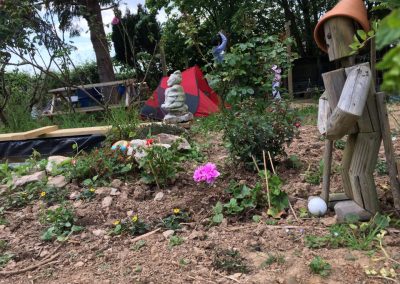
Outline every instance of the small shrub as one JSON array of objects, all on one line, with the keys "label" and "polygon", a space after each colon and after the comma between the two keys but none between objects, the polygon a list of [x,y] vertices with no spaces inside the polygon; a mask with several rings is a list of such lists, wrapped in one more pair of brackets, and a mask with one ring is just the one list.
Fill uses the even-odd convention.
[{"label": "small shrub", "polygon": [[67,239],[70,234],[81,231],[83,228],[75,225],[76,219],[73,212],[67,205],[64,204],[54,210],[48,209],[42,217],[41,223],[51,225],[44,232],[41,237],[42,240],[48,241],[52,240],[56,238],[59,241],[63,241]]},{"label": "small shrub", "polygon": [[131,139],[137,135],[137,130],[140,122],[139,118],[139,114],[136,108],[128,108],[127,110],[124,108],[117,108],[115,109],[110,109],[106,114],[106,120],[108,125],[112,125],[111,129],[107,135],[105,144],[108,146],[119,140]]},{"label": "small shrub", "polygon": [[95,149],[89,153],[83,153],[64,166],[61,170],[65,176],[71,179],[77,179],[80,181],[97,176],[97,179],[108,180],[119,177],[124,177],[129,173],[134,171],[136,167],[136,163],[132,157],[127,156],[125,152],[119,150],[115,151],[107,148]]},{"label": "small shrub", "polygon": [[145,156],[139,160],[139,167],[141,170],[141,174],[142,180],[146,183],[152,184],[156,183],[158,187],[163,186],[175,179],[177,173],[180,169],[179,165],[180,160],[177,148],[179,144],[175,143],[169,148],[166,148],[162,146],[154,145],[144,148]]},{"label": "small shrub", "polygon": [[322,258],[319,256],[317,256],[313,258],[309,265],[310,269],[311,269],[312,273],[321,275],[322,276],[328,276],[330,273],[331,269],[331,265]]},{"label": "small shrub", "polygon": [[239,251],[231,249],[227,249],[229,250],[218,250],[215,255],[213,261],[213,266],[217,269],[225,271],[230,274],[235,273],[247,273],[249,270],[245,262],[245,259],[240,255]]},{"label": "small shrub", "polygon": [[284,144],[290,144],[295,134],[297,128],[294,126],[296,119],[293,111],[290,110],[288,104],[284,101],[274,101],[268,104],[252,99],[248,99],[238,105],[236,110],[228,112],[224,120],[224,139],[228,141],[229,145],[228,149],[233,157],[244,163],[246,169],[251,170],[255,169],[252,157],[256,159],[258,166],[263,167],[263,151],[268,152],[274,157],[284,153]]}]

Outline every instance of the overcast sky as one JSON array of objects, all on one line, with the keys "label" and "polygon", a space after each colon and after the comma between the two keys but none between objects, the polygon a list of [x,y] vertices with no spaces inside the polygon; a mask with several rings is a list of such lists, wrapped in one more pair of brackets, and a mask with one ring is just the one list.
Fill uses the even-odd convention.
[{"label": "overcast sky", "polygon": [[[92,44],[90,40],[90,35],[88,25],[85,19],[84,20],[82,17],[74,19],[74,25],[78,26],[81,31],[78,37],[69,38],[69,32],[66,33],[66,38],[67,42],[72,40],[73,44],[77,49],[73,51],[71,56],[73,61],[75,65],[79,65],[89,61],[95,61],[95,55]],[[113,9],[108,10],[102,11],[102,16],[106,34],[111,33],[111,22],[114,17]],[[136,12],[138,3],[144,5],[145,0],[125,0],[121,6],[120,5],[120,10],[124,13],[127,7],[131,12]],[[157,17],[160,22],[165,22],[167,17],[164,11],[161,11]],[[23,66],[18,69],[29,72],[32,72],[31,68],[27,66]],[[49,60],[49,57],[43,52],[44,60]],[[14,56],[11,61],[16,62],[17,60]],[[114,56],[114,51],[112,50],[110,55]],[[10,67],[11,70],[16,67]]]}]

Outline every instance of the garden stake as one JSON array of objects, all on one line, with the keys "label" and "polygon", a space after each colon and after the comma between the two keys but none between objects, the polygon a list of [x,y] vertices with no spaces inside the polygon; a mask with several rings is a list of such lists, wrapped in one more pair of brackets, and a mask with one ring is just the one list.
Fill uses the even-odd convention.
[{"label": "garden stake", "polygon": [[251,156],[253,160],[253,161],[258,172],[259,174],[260,172],[260,170],[255,159],[253,155]]},{"label": "garden stake", "polygon": [[271,208],[270,198],[269,187],[267,171],[266,162],[265,152],[263,149],[263,155],[264,171],[266,184],[267,190],[267,195],[268,207]]},{"label": "garden stake", "polygon": [[271,165],[273,173],[276,174],[272,159],[269,151],[267,152],[268,154]]},{"label": "garden stake", "polygon": [[[288,197],[288,202],[290,210],[291,210],[293,215],[294,215],[296,221],[298,222],[299,220],[295,211],[292,206],[290,201]],[[267,151],[271,165],[274,175],[276,175],[275,169],[273,163],[271,156],[269,151]]]}]

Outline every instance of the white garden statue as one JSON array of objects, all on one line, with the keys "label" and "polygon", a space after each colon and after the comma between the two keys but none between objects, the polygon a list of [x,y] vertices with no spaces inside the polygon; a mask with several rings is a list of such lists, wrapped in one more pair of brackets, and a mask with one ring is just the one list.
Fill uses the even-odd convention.
[{"label": "white garden statue", "polygon": [[164,119],[165,123],[171,124],[189,121],[193,119],[193,114],[188,111],[188,107],[185,102],[186,100],[186,96],[182,86],[180,84],[182,81],[182,75],[179,70],[171,74],[167,82],[168,87],[165,92],[165,102],[161,105],[161,109],[166,112]]}]

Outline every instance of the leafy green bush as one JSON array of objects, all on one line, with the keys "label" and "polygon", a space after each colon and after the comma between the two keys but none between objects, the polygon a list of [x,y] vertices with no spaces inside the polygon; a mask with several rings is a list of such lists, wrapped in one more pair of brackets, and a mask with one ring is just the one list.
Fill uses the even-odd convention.
[{"label": "leafy green bush", "polygon": [[175,179],[177,173],[180,169],[180,158],[178,154],[178,145],[179,144],[175,143],[169,148],[157,145],[153,145],[150,147],[143,148],[145,156],[139,160],[139,167],[141,170],[141,176],[143,181],[150,184],[155,183],[158,187],[163,186]]},{"label": "leafy green bush", "polygon": [[273,158],[284,153],[284,144],[290,144],[297,130],[294,124],[297,122],[294,112],[290,110],[287,102],[283,101],[274,101],[268,104],[262,101],[257,101],[253,99],[249,99],[239,104],[236,109],[227,113],[224,120],[224,137],[229,143],[229,150],[232,156],[238,159],[245,164],[246,169],[255,169],[252,156],[256,159],[258,166],[263,167],[263,150],[266,154],[269,151]]},{"label": "leafy green bush", "polygon": [[[211,222],[213,224],[218,224],[222,222],[223,218],[223,214],[232,215],[243,215],[257,208],[268,207],[268,196],[267,192],[259,182],[252,188],[251,188],[244,184],[240,185],[232,181],[226,191],[230,197],[229,202],[225,203],[218,202],[213,208],[213,216]],[[277,175],[268,174],[269,184],[269,197],[271,206],[266,213],[274,217],[278,215],[283,210],[289,206],[287,194],[281,190],[281,181]]]},{"label": "leafy green bush", "polygon": [[99,149],[95,149],[89,153],[83,153],[61,168],[57,169],[70,179],[77,179],[80,181],[96,177],[97,180],[104,180],[108,181],[117,177],[124,177],[129,173],[134,171],[136,167],[136,162],[123,151],[119,150],[114,151],[107,147]]},{"label": "leafy green bush", "polygon": [[84,228],[75,225],[76,219],[72,210],[66,205],[64,204],[54,210],[48,209],[42,217],[41,220],[42,223],[51,225],[42,233],[41,239],[47,241],[53,240],[55,237],[59,241],[64,241],[71,234],[80,231]]},{"label": "leafy green bush", "polygon": [[[271,94],[274,73],[271,69],[273,65],[277,65],[285,71],[290,66],[292,58],[288,58],[286,50],[286,45],[292,41],[290,38],[282,42],[275,36],[264,34],[264,35],[252,37],[247,42],[235,44],[230,48],[230,52],[225,55],[223,63],[218,65],[207,77],[212,87],[220,94],[223,99],[234,103],[245,98],[252,97],[259,97],[266,98],[268,94]],[[286,73],[282,73],[284,78]]]}]

